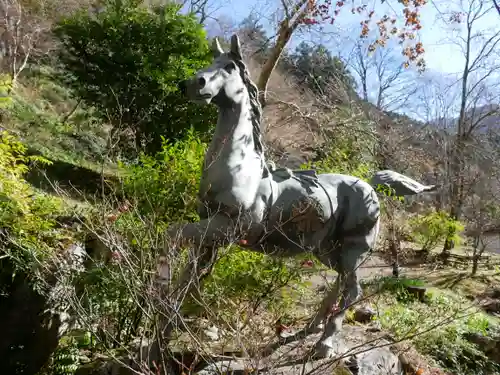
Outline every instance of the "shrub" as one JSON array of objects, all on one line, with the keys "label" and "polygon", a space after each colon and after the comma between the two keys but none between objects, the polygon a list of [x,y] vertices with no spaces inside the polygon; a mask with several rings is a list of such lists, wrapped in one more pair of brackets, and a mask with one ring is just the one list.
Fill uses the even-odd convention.
[{"label": "shrub", "polygon": [[199,130],[206,130],[216,121],[214,106],[198,106],[188,102],[179,94],[178,83],[187,78],[210,61],[210,54],[204,30],[193,15],[180,15],[178,5],[171,3],[150,9],[142,6],[140,0],[109,0],[101,13],[90,16],[86,10],[62,21],[55,27],[54,32],[61,42],[59,57],[64,73],[63,80],[72,87],[76,95],[82,98],[88,105],[96,107],[103,117],[111,121],[115,131],[127,130],[135,135],[135,151],[128,150],[127,155],[133,155],[145,145],[147,152],[153,154],[161,149],[161,134],[168,139],[180,139],[191,126]]},{"label": "shrub", "polygon": [[157,221],[166,223],[185,220],[194,221],[198,219],[196,211],[197,195],[203,160],[207,146],[197,135],[192,128],[183,140],[174,143],[163,139],[162,150],[153,157],[142,153],[139,159],[139,163],[133,164],[118,163],[123,179],[124,193],[131,199],[141,215],[154,215]]},{"label": "shrub", "polygon": [[378,291],[383,292],[389,292],[395,296],[398,301],[406,303],[413,302],[417,300],[417,296],[413,294],[408,293],[407,288],[411,286],[421,287],[425,285],[424,281],[419,279],[415,279],[403,277],[396,278],[387,276],[374,279],[370,284],[376,285]]},{"label": "shrub", "polygon": [[324,95],[332,85],[339,89],[341,84],[345,86],[345,89],[354,91],[356,87],[356,82],[342,60],[337,57],[331,55],[330,51],[323,45],[313,45],[306,42],[301,42],[292,53],[284,57],[281,65],[297,78],[302,85],[306,85],[314,92],[320,95]]},{"label": "shrub", "polygon": [[[196,221],[198,217],[196,210],[196,197],[206,145],[192,128],[181,141],[174,142],[163,139],[162,148],[155,156],[140,154],[137,163],[119,162],[119,170],[124,195],[129,201],[127,209],[123,210],[123,203],[116,209],[110,206],[110,200],[97,207],[90,221],[94,227],[90,230],[97,233],[105,244],[108,254],[101,258],[96,256],[92,267],[80,276],[79,284],[84,286],[84,301],[80,315],[85,318],[85,327],[99,327],[91,333],[96,336],[101,350],[113,349],[128,344],[142,332],[147,331],[152,323],[147,306],[158,304],[148,289],[154,282],[155,273],[150,271],[156,268],[159,256],[163,254],[165,244],[162,236],[168,223],[180,221]],[[172,255],[170,261],[176,275],[185,264],[184,252]]]},{"label": "shrub", "polygon": [[302,270],[299,261],[291,262],[283,259],[270,257],[261,253],[247,251],[235,247],[228,250],[219,260],[215,266],[213,272],[207,280],[205,295],[209,303],[216,306],[224,306],[230,298],[240,303],[245,301],[254,303],[267,302],[271,308],[277,307],[284,302],[280,300],[283,296],[278,293],[281,288],[292,283],[297,283],[301,280]]},{"label": "shrub", "polygon": [[[349,122],[337,124],[334,131],[330,130],[324,132],[327,142],[316,150],[318,156],[317,160],[311,161],[303,165],[303,168],[311,168],[315,169],[320,173],[337,173],[351,175],[365,180],[369,178],[372,170],[374,166],[366,152],[370,147],[370,141],[366,141],[362,136],[363,128],[366,125],[362,119],[356,118],[353,120],[349,119]],[[334,121],[329,116],[324,121]],[[339,112],[338,116],[342,117],[347,115]]]},{"label": "shrub", "polygon": [[4,130],[0,135],[0,226],[1,230],[0,235],[0,259],[2,259],[2,273],[12,271],[13,274],[20,271],[33,275],[41,262],[53,255],[53,250],[61,239],[68,235],[63,231],[55,230],[55,216],[62,210],[63,206],[60,200],[35,191],[22,176],[29,170],[28,163],[49,163],[46,159],[36,156],[26,156],[26,146]]},{"label": "shrub", "polygon": [[11,103],[12,99],[10,94],[12,89],[12,79],[6,74],[0,74],[0,109],[6,107]]},{"label": "shrub", "polygon": [[393,332],[397,340],[416,334],[412,339],[415,346],[422,354],[428,355],[438,362],[441,367],[454,374],[459,375],[479,374],[483,375],[495,373],[500,370],[499,366],[486,356],[478,346],[468,341],[466,335],[472,333],[487,335],[491,325],[487,315],[465,306],[471,305],[464,298],[443,293],[437,293],[425,304],[415,302],[407,304],[389,303],[387,308],[380,317],[381,326]]},{"label": "shrub", "polygon": [[450,217],[450,215],[442,211],[438,211],[425,215],[418,215],[410,220],[410,224],[414,237],[422,246],[422,251],[430,251],[436,247],[441,241],[450,240],[459,243],[460,239],[459,233],[464,230],[463,224],[456,220]]}]

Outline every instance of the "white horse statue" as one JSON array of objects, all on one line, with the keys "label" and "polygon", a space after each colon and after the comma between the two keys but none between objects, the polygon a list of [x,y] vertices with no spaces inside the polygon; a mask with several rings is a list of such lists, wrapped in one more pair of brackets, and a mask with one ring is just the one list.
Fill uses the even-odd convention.
[{"label": "white horse statue", "polygon": [[[169,228],[169,234],[196,247],[197,260],[191,270],[199,279],[210,272],[218,247],[238,243],[249,250],[282,256],[291,256],[310,251],[325,265],[337,271],[338,275],[334,288],[326,294],[319,313],[312,318],[304,331],[311,332],[324,331],[314,350],[318,358],[332,357],[336,332],[341,330],[346,309],[361,296],[361,291],[356,272],[364,257],[374,248],[379,231],[380,207],[378,198],[373,186],[381,184],[390,187],[397,196],[410,195],[433,190],[435,186],[424,186],[409,178],[392,171],[382,171],[375,174],[370,184],[356,177],[338,174],[317,174],[312,170],[292,171],[286,168],[273,169],[266,163],[261,136],[261,123],[262,111],[257,88],[250,78],[248,70],[243,61],[238,36],[231,37],[230,52],[224,52],[216,38],[213,43],[214,62],[211,66],[199,71],[181,86],[190,100],[200,104],[213,103],[218,106],[219,114],[214,136],[205,157],[199,192],[201,221],[195,223],[177,224]],[[331,311],[340,295],[339,309]]]}]

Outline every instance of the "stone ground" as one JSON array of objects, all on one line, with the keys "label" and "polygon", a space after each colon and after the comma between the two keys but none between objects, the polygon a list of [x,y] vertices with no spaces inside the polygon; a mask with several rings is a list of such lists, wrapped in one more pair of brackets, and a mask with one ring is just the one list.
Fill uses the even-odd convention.
[{"label": "stone ground", "polygon": [[[385,262],[380,256],[376,254],[372,254],[358,269],[358,276],[360,280],[364,280],[371,279],[378,276],[388,276],[392,274],[392,267]],[[326,283],[326,282],[331,283],[335,282],[336,272],[330,271],[322,275],[314,274],[309,279],[312,288],[317,288],[321,289]]]},{"label": "stone ground", "polygon": [[231,360],[216,362],[197,373],[201,375],[210,375],[223,374],[227,372],[235,374],[239,373],[244,374],[247,369],[257,369],[259,374],[272,375],[299,375],[304,374],[317,375],[328,374],[387,375],[398,375],[403,374],[403,365],[399,357],[390,350],[390,342],[385,339],[381,333],[370,333],[363,327],[346,325],[344,330],[339,334],[336,348],[337,360],[312,360],[309,356],[310,351],[321,334],[310,335],[305,340],[289,343],[278,348],[270,355],[258,361],[252,360]]},{"label": "stone ground", "polygon": [[[280,346],[276,345],[257,361],[253,358],[244,358],[231,356],[212,358],[209,365],[193,374],[204,375],[226,374],[239,375],[259,374],[266,375],[300,375],[304,374],[317,375],[329,374],[334,375],[374,375],[435,374],[430,368],[427,360],[412,348],[402,343],[394,344],[388,335],[380,330],[374,323],[367,324],[345,324],[343,331],[339,333],[336,350],[337,355],[335,360],[313,360],[309,355],[314,344],[319,338],[319,334],[310,335],[304,339]],[[385,262],[379,255],[374,254],[359,267],[358,274],[361,280],[371,279],[378,276],[387,276],[392,274],[392,267]],[[320,299],[327,284],[335,282],[336,273],[332,271],[326,271],[321,274],[312,273],[308,280],[315,300]],[[78,372],[78,375],[129,374],[121,371],[114,372],[107,366],[105,371]],[[299,303],[297,307],[298,311],[311,308],[314,302],[310,297]],[[404,274],[411,269],[402,268],[400,272]],[[205,336],[205,340],[211,340]]]},{"label": "stone ground", "polygon": [[[337,340],[336,360],[314,360],[309,357],[310,351],[319,338],[320,334],[310,335],[303,340],[294,342],[275,348],[271,355],[257,361],[249,359],[232,359],[213,363],[199,372],[198,375],[233,374],[248,374],[249,369],[257,369],[259,374],[268,375],[300,375],[304,374],[317,375],[327,374],[338,375],[403,375],[408,369],[408,365],[415,372],[415,366],[408,364],[407,356],[397,353],[389,338],[375,326],[370,325],[345,325]],[[373,254],[359,267],[358,274],[361,280],[365,280],[380,276],[392,275],[392,267],[386,263],[380,256]],[[317,291],[316,297],[323,293],[326,285],[335,281],[336,275],[335,271],[326,271],[319,274],[312,274],[308,279],[311,289]],[[411,361],[426,368],[426,360],[417,353],[412,354],[419,356]],[[297,305],[298,310],[309,308],[314,301],[306,300]]]}]

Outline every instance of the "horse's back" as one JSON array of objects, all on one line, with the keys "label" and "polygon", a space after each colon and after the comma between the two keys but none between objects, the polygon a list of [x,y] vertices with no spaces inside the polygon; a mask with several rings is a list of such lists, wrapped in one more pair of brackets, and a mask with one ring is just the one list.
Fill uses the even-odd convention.
[{"label": "horse's back", "polygon": [[337,174],[322,174],[318,176],[320,184],[325,188],[329,196],[335,197],[337,203],[338,211],[337,215],[344,231],[349,232],[355,230],[363,231],[368,230],[377,223],[380,215],[380,204],[376,192],[370,184],[356,177],[347,175]]}]

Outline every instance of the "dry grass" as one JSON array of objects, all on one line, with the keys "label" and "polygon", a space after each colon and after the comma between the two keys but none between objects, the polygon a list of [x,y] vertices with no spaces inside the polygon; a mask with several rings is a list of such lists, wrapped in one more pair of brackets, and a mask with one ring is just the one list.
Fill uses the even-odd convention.
[{"label": "dry grass", "polygon": [[496,270],[481,270],[473,277],[470,269],[459,271],[451,267],[440,269],[432,269],[421,267],[412,267],[405,271],[405,276],[412,278],[417,278],[425,280],[430,285],[442,289],[447,289],[464,296],[474,297],[483,294],[495,286],[500,285],[500,273]]},{"label": "dry grass", "polygon": [[[300,89],[292,77],[275,69],[270,79],[268,86],[268,102],[264,110],[264,114],[263,118],[265,134],[265,141],[276,151],[286,152],[291,155],[301,157],[307,154],[307,148],[316,145],[321,140],[313,124],[313,120],[308,117],[315,102],[315,98],[312,94]],[[254,60],[249,60],[247,64],[254,80],[257,78],[261,68],[260,64]]]}]

